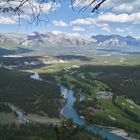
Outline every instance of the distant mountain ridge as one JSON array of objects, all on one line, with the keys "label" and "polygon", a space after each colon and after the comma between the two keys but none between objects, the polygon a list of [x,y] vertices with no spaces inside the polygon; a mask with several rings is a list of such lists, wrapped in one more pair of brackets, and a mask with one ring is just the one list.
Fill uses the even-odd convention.
[{"label": "distant mountain ridge", "polygon": [[91,36],[91,37],[90,39],[95,41],[95,44],[99,47],[104,47],[102,48],[111,47],[115,47],[113,48],[120,47],[135,46],[140,46],[140,40],[137,39],[131,36],[121,37],[123,36],[117,35],[97,35],[95,36]]},{"label": "distant mountain ridge", "polygon": [[27,35],[27,37],[26,44],[30,46],[36,46],[37,48],[37,45],[42,46],[50,46],[48,47],[52,46],[50,47],[54,46],[57,47],[55,46],[60,47],[69,47],[84,46],[91,45],[91,42],[88,40],[84,39],[80,37],[68,35],[63,33],[58,34],[54,34],[50,32],[44,33],[34,32],[33,34],[29,35]]},{"label": "distant mountain ridge", "polygon": [[18,47],[34,48],[38,48],[44,47],[42,48],[49,47],[62,47],[60,48],[67,47],[83,47],[104,48],[124,48],[134,46],[140,47],[140,40],[130,36],[123,37],[119,35],[94,35],[89,38],[90,39],[85,39],[79,36],[74,36],[69,34],[63,33],[56,34],[49,32],[44,33],[34,32],[35,33],[25,35],[17,34],[0,34],[0,47],[5,48],[8,46],[11,47]]}]

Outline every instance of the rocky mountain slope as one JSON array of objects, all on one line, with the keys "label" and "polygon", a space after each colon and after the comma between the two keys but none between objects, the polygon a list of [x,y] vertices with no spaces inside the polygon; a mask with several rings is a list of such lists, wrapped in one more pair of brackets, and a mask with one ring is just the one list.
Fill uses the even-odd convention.
[{"label": "rocky mountain slope", "polygon": [[0,48],[16,48],[21,47],[32,48],[44,47],[42,48],[49,47],[62,47],[60,48],[67,47],[90,47],[109,48],[122,48],[130,46],[135,46],[139,47],[140,45],[140,40],[130,36],[123,37],[119,35],[100,35],[92,36],[88,39],[85,39],[80,37],[62,33],[58,34],[54,34],[50,32],[43,33],[35,32],[33,33],[28,35],[14,34],[0,34]]},{"label": "rocky mountain slope", "polygon": [[137,39],[133,37],[129,36],[123,37],[119,35],[97,35],[95,36],[91,36],[91,37],[90,39],[95,41],[95,43],[98,47],[109,48],[107,47],[111,48],[109,47],[113,48],[111,47],[116,48],[120,47],[123,48],[121,47],[136,46],[140,46],[140,40]]}]

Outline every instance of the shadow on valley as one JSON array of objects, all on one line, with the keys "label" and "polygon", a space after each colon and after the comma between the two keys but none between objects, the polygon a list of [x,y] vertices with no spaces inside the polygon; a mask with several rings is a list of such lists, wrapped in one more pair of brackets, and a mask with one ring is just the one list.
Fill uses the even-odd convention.
[{"label": "shadow on valley", "polygon": [[18,48],[13,50],[3,49],[5,48],[0,48],[0,55],[14,55],[15,53],[15,55],[19,53],[28,53],[32,52],[32,50],[24,48]]},{"label": "shadow on valley", "polygon": [[3,66],[11,66],[15,69],[23,69],[21,70],[26,69],[39,68],[44,66],[47,64],[43,64],[41,60],[39,59],[42,57],[38,56],[30,56],[28,57],[0,57],[0,64]]},{"label": "shadow on valley", "polygon": [[92,58],[81,55],[59,55],[54,57],[58,59],[69,60],[75,60],[86,61],[90,61]]},{"label": "shadow on valley", "polygon": [[140,54],[140,50],[139,49],[136,51],[129,50],[128,48],[123,50],[124,49],[120,50],[122,49],[113,49],[107,48],[109,49],[105,48],[107,49],[96,49],[97,51],[106,52],[112,52],[113,54],[113,52],[125,54]]}]

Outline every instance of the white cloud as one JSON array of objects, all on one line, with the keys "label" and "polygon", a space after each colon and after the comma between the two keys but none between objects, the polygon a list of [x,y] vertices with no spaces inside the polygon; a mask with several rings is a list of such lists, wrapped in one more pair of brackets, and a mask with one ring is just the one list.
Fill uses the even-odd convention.
[{"label": "white cloud", "polygon": [[122,4],[116,7],[114,7],[115,12],[116,11],[123,12],[128,12],[133,10],[133,6],[132,5]]},{"label": "white cloud", "polygon": [[110,28],[106,27],[102,27],[102,30],[109,32],[110,32]]},{"label": "white cloud", "polygon": [[[59,7],[60,7],[60,5],[55,3],[51,4],[53,3],[49,2],[42,4],[37,3],[37,1],[35,0],[30,0],[32,1],[27,1],[26,4],[25,2],[21,8],[22,12],[20,14],[20,19],[28,19],[32,18],[33,14],[35,17],[37,14],[41,14],[46,13],[44,14],[49,14],[49,12],[54,11]],[[0,15],[2,19],[3,20],[2,16],[3,18],[4,16],[6,21],[5,22],[3,21],[3,23],[6,23],[7,21],[7,24],[10,20],[10,23],[15,24],[20,21],[16,19],[19,19],[18,14],[19,13],[15,14],[13,11],[13,10],[10,11],[6,13],[2,13],[1,11]],[[19,1],[10,1],[7,5],[6,3],[8,2],[4,1],[2,2],[0,2],[0,7],[5,7],[3,8],[12,7],[14,9],[19,6],[21,2]],[[13,14],[14,16],[14,21],[13,18]],[[42,11],[41,13],[39,12]]]},{"label": "white cloud", "polygon": [[69,32],[64,32],[56,30],[52,31],[52,33],[56,35],[63,34],[65,34],[69,36],[81,37],[80,36],[80,34],[76,32],[71,33]]},{"label": "white cloud", "polygon": [[75,20],[74,20],[69,23],[72,25],[89,25],[97,23],[96,22],[96,20],[92,18],[80,18]]},{"label": "white cloud", "polygon": [[66,27],[70,26],[68,24],[61,20],[57,21],[56,20],[51,23],[56,26]]},{"label": "white cloud", "polygon": [[80,34],[76,32],[72,33],[66,33],[71,36],[80,37]]},{"label": "white cloud", "polygon": [[[75,0],[74,4],[72,5],[75,7],[82,7],[87,6],[92,3],[93,0]],[[96,5],[92,4],[91,7]]]},{"label": "white cloud", "polygon": [[[101,6],[100,8],[102,12],[102,9],[105,9],[110,10],[110,9],[115,12],[120,13],[128,13],[130,14],[135,12],[139,12],[140,8],[140,0],[106,0]],[[87,6],[94,0],[75,0],[75,1],[73,6],[77,7],[81,7],[81,8],[85,6]],[[94,3],[91,6],[91,8],[96,6],[94,5],[98,3]]]},{"label": "white cloud", "polygon": [[95,25],[99,27],[103,30],[109,32],[111,31],[109,24],[105,23],[99,23]]},{"label": "white cloud", "polygon": [[51,32],[56,35],[64,33],[61,31],[55,30]]},{"label": "white cloud", "polygon": [[140,1],[138,0],[107,0],[102,6],[103,8],[107,8],[108,9],[112,8],[112,11],[119,13],[129,13],[130,14],[135,12],[139,12],[140,6]]},{"label": "white cloud", "polygon": [[120,14],[108,13],[100,15],[97,17],[97,20],[100,21],[115,22],[122,23],[127,23],[140,24],[140,12],[136,13],[130,14],[124,14],[126,13]]},{"label": "white cloud", "polygon": [[125,30],[120,28],[116,28],[116,31],[121,33],[125,32]]},{"label": "white cloud", "polygon": [[17,22],[17,18],[13,17],[14,18],[0,16],[0,24],[16,24]]},{"label": "white cloud", "polygon": [[139,40],[140,40],[140,36],[136,36],[136,39]]},{"label": "white cloud", "polygon": [[79,31],[77,32],[81,31],[85,31],[85,29],[81,27],[77,26],[78,27],[72,27],[74,28],[71,30],[75,31]]},{"label": "white cloud", "polygon": [[133,26],[131,26],[129,27],[121,29],[123,28],[116,28],[116,31],[120,33],[124,33],[131,34],[133,33]]},{"label": "white cloud", "polygon": [[[48,2],[41,4],[39,3],[35,0],[31,0],[26,2],[22,5],[21,10],[22,10],[22,14],[30,16],[28,15],[31,15],[34,11],[34,14],[39,13],[41,11],[46,13],[46,14],[50,12],[50,11],[54,11],[55,10],[59,7],[60,7],[60,5],[55,3],[54,1],[54,3],[50,2]],[[11,0],[11,1],[7,3],[7,1],[0,2],[0,6],[2,6],[6,8],[6,7],[10,7],[14,9],[20,5],[21,3],[21,1],[13,1]]]},{"label": "white cloud", "polygon": [[[80,18],[82,19],[78,19],[70,22],[70,25],[92,25],[99,27],[103,30],[109,32],[111,31],[109,24],[105,23],[101,23],[99,22],[101,21],[96,18]],[[78,26],[79,27],[74,27],[73,30],[78,31],[82,31],[86,30],[82,28]],[[90,27],[92,26],[88,26]],[[93,29],[93,26],[92,27]]]},{"label": "white cloud", "polygon": [[114,11],[123,12],[131,13],[138,12],[139,12],[140,8],[140,1],[138,0],[132,0],[134,1],[130,0],[127,0],[127,2],[125,1],[123,2],[119,5],[114,7]]}]

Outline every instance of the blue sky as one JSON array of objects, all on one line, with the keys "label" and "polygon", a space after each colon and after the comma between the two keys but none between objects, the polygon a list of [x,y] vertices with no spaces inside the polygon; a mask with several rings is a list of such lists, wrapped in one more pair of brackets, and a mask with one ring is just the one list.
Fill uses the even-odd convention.
[{"label": "blue sky", "polygon": [[[140,0],[107,0],[97,13],[92,14],[90,7],[87,11],[83,12],[79,12],[80,9],[84,6],[88,5],[91,1],[92,0],[75,0],[73,5],[74,9],[74,12],[72,9],[70,5],[70,0],[66,1],[62,0],[62,5],[55,3],[54,7],[53,8],[50,12],[51,2],[43,4],[42,3],[44,12],[47,13],[48,18],[45,19],[42,14],[40,18],[43,19],[48,20],[47,24],[41,22],[41,25],[36,26],[35,24],[30,25],[27,21],[27,19],[30,20],[31,15],[31,11],[28,4],[26,4],[23,8],[24,13],[21,16],[21,24],[22,25],[18,26],[18,18],[15,16],[9,14],[9,13],[5,15],[1,13],[0,22],[0,32],[7,32],[26,33],[30,33],[34,31],[46,32],[48,31],[52,32],[56,34],[63,32],[76,35],[77,36],[82,36],[87,38],[92,35],[99,34],[119,34],[123,36],[131,35],[136,37],[140,37],[140,6],[139,2]],[[14,3],[13,6],[14,6],[18,3]],[[37,5],[36,1],[35,3],[34,1],[35,5]]]}]

